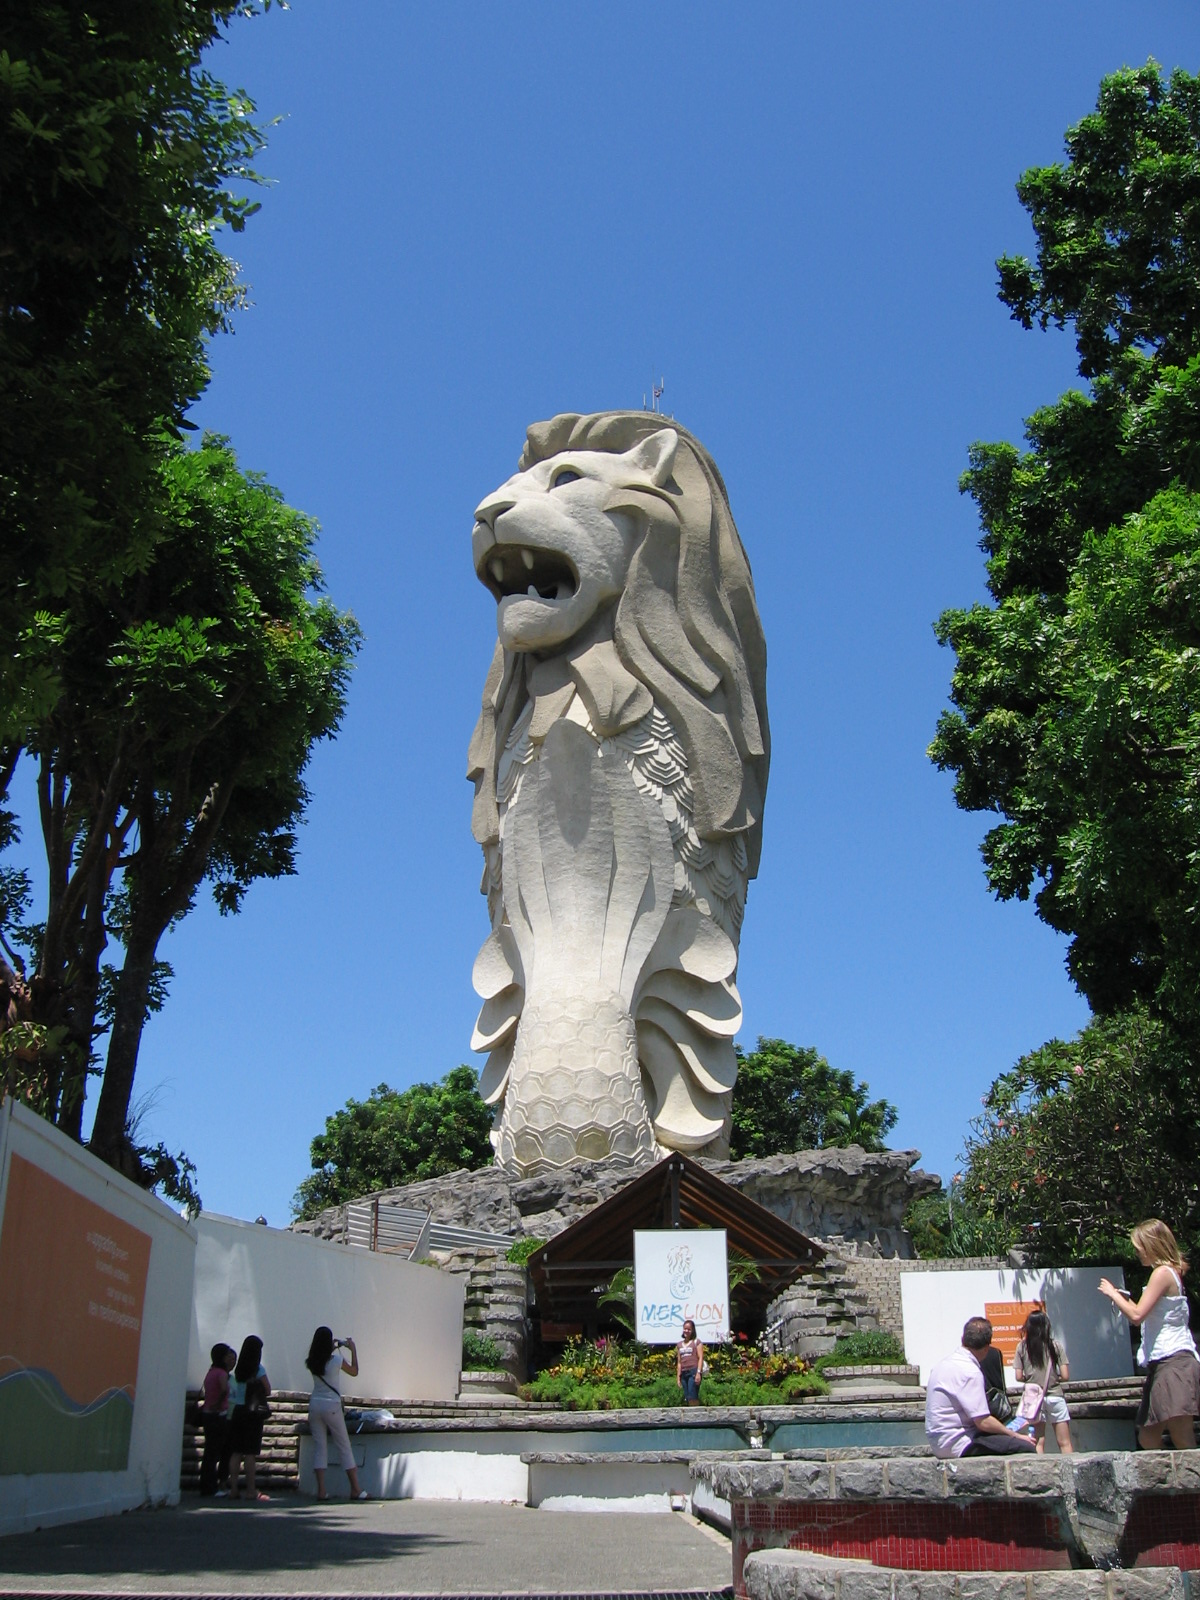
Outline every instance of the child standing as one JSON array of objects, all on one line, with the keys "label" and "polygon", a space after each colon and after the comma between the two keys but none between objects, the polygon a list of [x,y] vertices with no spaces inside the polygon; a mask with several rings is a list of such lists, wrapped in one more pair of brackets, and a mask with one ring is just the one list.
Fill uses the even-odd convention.
[{"label": "child standing", "polygon": [[230,1449],[230,1398],[229,1375],[236,1363],[236,1354],[230,1346],[221,1342],[213,1346],[210,1353],[212,1363],[204,1379],[201,1421],[204,1437],[204,1445],[200,1468],[200,1492],[202,1496],[227,1495]]},{"label": "child standing", "polygon": [[1035,1383],[1044,1390],[1044,1399],[1033,1425],[1037,1453],[1043,1453],[1047,1419],[1053,1427],[1060,1454],[1074,1453],[1070,1430],[1070,1414],[1060,1388],[1061,1380],[1069,1379],[1069,1366],[1053,1337],[1051,1321],[1043,1311],[1034,1311],[1026,1320],[1014,1359],[1014,1376],[1019,1383]]}]

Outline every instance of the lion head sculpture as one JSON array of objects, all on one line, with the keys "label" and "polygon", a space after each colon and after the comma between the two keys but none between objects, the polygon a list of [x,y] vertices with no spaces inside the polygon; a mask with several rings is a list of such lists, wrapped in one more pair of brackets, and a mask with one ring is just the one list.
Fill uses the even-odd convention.
[{"label": "lion head sculpture", "polygon": [[473,537],[474,569],[497,600],[497,643],[470,752],[474,834],[482,847],[493,932],[476,961],[475,983],[484,1000],[472,1045],[490,1052],[480,1088],[499,1109],[495,1138],[500,1162],[525,1173],[604,1156],[639,1159],[659,1148],[723,1150],[736,1062],[732,1043],[741,1015],[734,978],[747,881],[757,873],[769,759],[764,643],[750,572],[719,472],[701,443],[653,412],[565,414],[530,428],[518,472],[478,506]]}]

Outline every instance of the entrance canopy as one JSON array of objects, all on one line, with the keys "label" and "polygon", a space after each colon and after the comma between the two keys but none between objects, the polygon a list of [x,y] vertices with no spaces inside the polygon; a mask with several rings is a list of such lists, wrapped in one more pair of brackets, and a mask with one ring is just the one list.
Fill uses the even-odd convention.
[{"label": "entrance canopy", "polygon": [[543,1323],[543,1338],[549,1335],[545,1324],[595,1326],[597,1296],[619,1269],[634,1265],[633,1233],[636,1229],[689,1228],[725,1228],[731,1264],[742,1258],[755,1269],[732,1294],[737,1320],[750,1323],[761,1321],[769,1302],[825,1257],[825,1249],[685,1155],[674,1153],[637,1177],[536,1251],[527,1261]]}]

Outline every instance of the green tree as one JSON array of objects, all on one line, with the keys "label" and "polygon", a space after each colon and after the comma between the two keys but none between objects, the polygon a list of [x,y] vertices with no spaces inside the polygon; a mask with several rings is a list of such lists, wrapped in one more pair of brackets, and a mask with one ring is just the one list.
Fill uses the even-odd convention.
[{"label": "green tree", "polygon": [[[100,1035],[109,1035],[91,1146],[114,1165],[139,1170],[127,1129],[139,1045],[147,1013],[161,1004],[164,974],[156,952],[164,931],[189,910],[206,878],[222,912],[235,912],[251,882],[295,871],[296,830],[309,798],[303,775],[315,742],[335,735],[344,710],[347,679],[359,637],[356,623],[327,600],[313,553],[316,526],[260,478],[242,473],[226,441],[208,436],[198,450],[172,446],[161,469],[166,516],[161,536],[138,579],[75,600],[75,620],[55,654],[64,694],[24,736],[35,766],[49,891],[43,919],[12,932],[32,951],[31,1020],[49,1033],[30,1100],[74,1137],[80,1136],[85,1079]],[[120,966],[101,961],[111,937],[122,947]]]},{"label": "green tree", "polygon": [[834,1069],[814,1048],[799,1048],[782,1040],[759,1038],[756,1050],[746,1055],[738,1049],[738,1074],[733,1093],[731,1155],[734,1160],[820,1147],[858,1145],[869,1150],[882,1150],[884,1138],[897,1122],[897,1109],[885,1100],[868,1101],[869,1087],[854,1080],[851,1073]]},{"label": "green tree", "polygon": [[313,1171],[301,1183],[292,1202],[296,1217],[313,1217],[323,1209],[369,1193],[460,1170],[472,1170],[490,1163],[493,1153],[489,1137],[493,1115],[478,1093],[476,1072],[465,1065],[454,1068],[438,1083],[419,1083],[401,1092],[381,1083],[363,1102],[349,1100],[344,1108],[326,1119],[325,1131],[312,1141],[310,1152]]},{"label": "green tree", "polygon": [[241,228],[254,207],[240,191],[253,177],[249,164],[262,142],[248,98],[230,92],[200,67],[201,55],[235,14],[255,10],[254,0],[93,0],[86,6],[30,0],[7,0],[0,37],[0,449],[0,632],[9,644],[0,663],[0,799],[6,789],[22,728],[52,706],[59,691],[53,648],[70,621],[70,598],[138,573],[162,532],[158,471],[171,438],[208,380],[205,338],[223,326],[239,298],[236,267],[216,246],[220,227]]},{"label": "green tree", "polygon": [[1200,1092],[1173,1030],[1142,1010],[1095,1020],[1070,1042],[1054,1040],[1025,1057],[992,1085],[968,1142],[963,1185],[971,1211],[992,1222],[1040,1263],[1063,1264],[1086,1256],[1132,1261],[1129,1228],[1150,1215],[1165,1218],[1184,1242],[1200,1245]]},{"label": "green tree", "polygon": [[944,612],[935,631],[957,654],[948,709],[929,751],[939,768],[953,772],[958,806],[1000,814],[981,846],[988,883],[999,898],[1036,896],[1038,915],[1069,938],[1068,969],[1095,1012],[1113,1012],[1148,1000],[1193,1039],[1200,1039],[1200,700],[1196,695],[1200,611],[1200,80],[1178,70],[1167,81],[1152,63],[1105,78],[1096,110],[1066,134],[1066,162],[1025,172],[1016,188],[1036,230],[1036,260],[1001,258],[999,295],[1022,325],[1072,327],[1087,393],[1072,391],[1028,419],[1025,452],[1005,443],[975,444],[962,485],[979,506],[991,603]]}]

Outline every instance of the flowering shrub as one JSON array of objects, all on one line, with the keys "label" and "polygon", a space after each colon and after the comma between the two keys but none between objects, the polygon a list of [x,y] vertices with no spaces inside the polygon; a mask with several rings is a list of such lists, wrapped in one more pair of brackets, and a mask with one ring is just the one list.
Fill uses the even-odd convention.
[{"label": "flowering shrub", "polygon": [[[679,1406],[682,1394],[676,1382],[674,1347],[652,1347],[611,1338],[592,1341],[570,1340],[559,1363],[543,1371],[519,1391],[524,1399],[558,1403],[572,1410]],[[706,1405],[785,1404],[807,1394],[825,1394],[829,1388],[809,1363],[793,1355],[765,1352],[743,1340],[705,1347],[708,1371],[701,1384],[701,1398]]]}]

